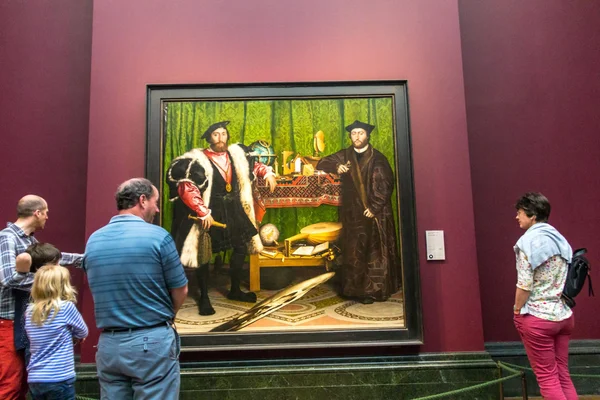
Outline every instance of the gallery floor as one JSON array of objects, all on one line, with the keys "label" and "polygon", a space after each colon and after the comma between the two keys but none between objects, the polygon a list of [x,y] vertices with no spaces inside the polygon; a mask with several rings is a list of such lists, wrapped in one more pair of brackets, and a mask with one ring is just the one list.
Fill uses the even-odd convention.
[{"label": "gallery floor", "polygon": [[[243,331],[350,329],[393,328],[400,328],[404,326],[404,315],[403,296],[401,290],[386,301],[366,305],[340,297],[337,293],[337,283],[335,278],[313,289],[300,299],[284,307],[244,328]],[[177,330],[183,335],[206,332],[250,309],[254,304],[228,300],[226,296],[229,286],[228,267],[224,266],[216,270],[211,270],[209,296],[216,313],[210,316],[199,316],[196,301],[198,291],[193,270],[186,271],[189,279],[189,295],[176,317]],[[273,295],[283,288],[326,272],[320,268],[305,268],[291,268],[286,271],[279,269],[262,269],[270,273],[287,274],[289,278],[286,285],[281,286],[281,279],[266,274],[261,277],[262,284],[261,291],[257,293],[259,302]],[[244,290],[249,290],[246,281]]]}]

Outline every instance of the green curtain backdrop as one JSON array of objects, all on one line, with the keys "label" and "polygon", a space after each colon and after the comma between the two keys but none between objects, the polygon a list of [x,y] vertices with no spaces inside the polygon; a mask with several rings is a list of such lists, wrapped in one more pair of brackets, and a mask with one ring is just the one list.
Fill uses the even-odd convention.
[{"label": "green curtain backdrop", "polygon": [[[371,144],[386,156],[395,172],[393,112],[392,97],[374,97],[374,98],[278,100],[204,101],[170,102],[165,106],[163,137],[164,148],[162,172],[163,188],[168,189],[165,180],[166,172],[172,159],[193,148],[205,148],[207,143],[201,136],[210,124],[229,119],[230,143],[243,143],[248,145],[260,139],[271,143],[278,157],[278,164],[282,166],[282,151],[287,150],[307,156],[313,155],[313,135],[320,130],[324,132],[326,147],[321,156],[328,155],[351,145],[348,135],[344,128],[356,119],[377,126],[371,135]],[[273,223],[279,228],[282,239],[297,234],[303,226],[322,221],[337,221],[337,207],[323,205],[315,208],[268,209],[262,224]],[[172,218],[172,203],[168,201],[169,193],[162,193],[162,226],[170,231]],[[394,200],[394,214],[398,215],[397,205]]]}]

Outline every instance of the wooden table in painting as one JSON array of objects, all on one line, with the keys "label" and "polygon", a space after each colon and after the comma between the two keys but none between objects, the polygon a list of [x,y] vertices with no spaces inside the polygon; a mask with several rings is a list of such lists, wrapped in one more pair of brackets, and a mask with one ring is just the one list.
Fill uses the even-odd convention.
[{"label": "wooden table in painting", "polygon": [[[260,195],[264,208],[313,207],[317,207],[324,204],[339,206],[341,201],[341,182],[335,174],[318,173],[310,176],[295,175],[291,176],[278,176],[276,189],[272,194],[263,179],[258,178],[256,187]],[[323,266],[329,269],[331,262],[328,258],[321,255],[309,256],[287,256],[277,249],[272,255],[254,254],[250,255],[250,290],[254,292],[260,291],[260,267],[308,267]]]}]

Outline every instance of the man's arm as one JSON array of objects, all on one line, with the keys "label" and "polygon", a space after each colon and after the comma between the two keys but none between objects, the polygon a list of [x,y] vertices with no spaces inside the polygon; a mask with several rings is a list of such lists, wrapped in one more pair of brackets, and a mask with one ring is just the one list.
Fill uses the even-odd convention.
[{"label": "man's arm", "polygon": [[268,185],[271,193],[272,193],[277,185],[277,182],[275,177],[275,173],[273,172],[273,168],[262,163],[257,161],[254,165],[253,173],[256,177],[260,177],[264,179]]},{"label": "man's arm", "polygon": [[72,265],[78,268],[82,268],[82,263],[84,256],[84,254],[74,253],[67,253],[61,252],[62,256],[59,262],[59,264],[63,266],[67,266]]},{"label": "man's arm", "polygon": [[254,162],[253,173],[256,177],[266,178],[265,179],[269,176],[273,176],[275,175],[272,167],[262,163],[259,161]]},{"label": "man's arm", "polygon": [[316,169],[329,173],[338,173],[338,167],[346,164],[346,161],[344,159],[344,150],[342,150],[330,155],[323,158],[318,162]]},{"label": "man's arm", "polygon": [[188,282],[173,240],[170,234],[167,234],[161,245],[161,256],[163,268],[163,272],[173,305],[173,310],[176,316],[176,314],[184,302],[188,292]]},{"label": "man's arm", "polygon": [[170,289],[170,295],[172,300],[174,313],[176,315],[178,311],[183,304],[187,296],[188,290],[188,284],[186,283],[185,285],[179,288],[176,288]]},{"label": "man's arm", "polygon": [[202,222],[202,225],[205,230],[209,229],[214,221],[211,215],[211,210],[205,206],[204,201],[198,188],[190,182],[186,181],[178,184],[178,192],[180,198],[186,206],[195,212]]},{"label": "man's arm", "polygon": [[206,207],[200,191],[197,186],[192,183],[188,181],[183,181],[178,184],[178,194],[180,198],[186,206],[195,212],[199,218],[203,219],[210,214],[211,210]]},{"label": "man's arm", "polygon": [[9,237],[3,234],[0,238],[0,285],[7,287],[16,288],[27,289],[32,285],[34,276],[33,273],[28,272],[26,273],[19,273],[16,269],[16,247],[14,241]]}]

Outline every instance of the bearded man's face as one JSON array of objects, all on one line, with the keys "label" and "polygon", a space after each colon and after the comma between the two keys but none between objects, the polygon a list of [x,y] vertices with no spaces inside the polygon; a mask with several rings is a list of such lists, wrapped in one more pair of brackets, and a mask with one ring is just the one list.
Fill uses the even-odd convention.
[{"label": "bearded man's face", "polygon": [[361,149],[368,145],[369,143],[369,136],[365,130],[361,128],[356,128],[351,131],[350,136],[353,146],[357,149]]},{"label": "bearded man's face", "polygon": [[228,131],[224,128],[218,128],[211,133],[210,138],[210,146],[213,151],[218,152],[225,152],[227,149],[228,135]]}]

